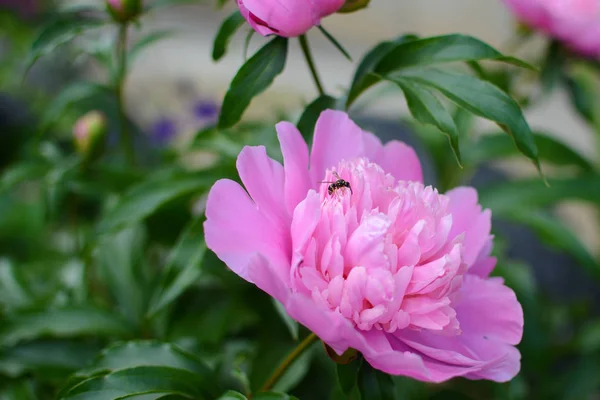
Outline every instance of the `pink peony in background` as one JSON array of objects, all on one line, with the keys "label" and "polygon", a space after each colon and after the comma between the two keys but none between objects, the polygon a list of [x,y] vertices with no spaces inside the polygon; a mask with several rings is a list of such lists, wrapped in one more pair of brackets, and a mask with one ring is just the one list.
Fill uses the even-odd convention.
[{"label": "pink peony in background", "polygon": [[[328,110],[322,113],[317,123],[311,153],[295,126],[287,122],[278,123],[277,130],[285,165],[268,158],[264,147],[245,147],[238,157],[237,168],[245,188],[230,180],[218,180],[209,192],[206,211],[205,236],[208,247],[239,276],[253,283],[282,303],[291,317],[306,326],[340,355],[349,348],[357,349],[372,366],[390,374],[407,376],[424,381],[439,382],[458,376],[503,382],[512,379],[520,370],[520,353],[514,346],[520,342],[523,328],[523,312],[513,291],[504,285],[502,279],[488,277],[496,262],[490,255],[492,247],[490,212],[480,210],[475,189],[465,187],[457,188],[443,195],[423,183],[420,163],[413,149],[398,141],[382,144],[373,134],[363,131],[343,112]],[[350,184],[352,191],[342,187],[328,194],[328,185],[319,181],[336,181],[335,172]]]},{"label": "pink peony in background", "polygon": [[294,37],[304,34],[314,26],[319,25],[322,18],[334,13],[344,5],[345,0],[237,0],[240,11],[242,15],[252,27],[255,31],[264,36],[274,34],[285,37]]},{"label": "pink peony in background", "polygon": [[591,56],[600,56],[600,0],[503,0],[522,22],[531,27],[539,30],[561,41],[574,50],[584,55]]}]

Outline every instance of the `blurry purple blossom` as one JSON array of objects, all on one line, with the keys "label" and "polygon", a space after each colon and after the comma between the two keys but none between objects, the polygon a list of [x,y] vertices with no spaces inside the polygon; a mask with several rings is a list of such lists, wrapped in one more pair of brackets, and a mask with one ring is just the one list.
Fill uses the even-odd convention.
[{"label": "blurry purple blossom", "polygon": [[163,146],[167,144],[177,135],[178,131],[176,122],[166,117],[161,117],[152,125],[150,134],[153,141],[160,146]]},{"label": "blurry purple blossom", "polygon": [[200,100],[194,104],[193,109],[193,113],[196,118],[202,122],[213,122],[217,117],[219,112],[219,108],[217,104],[213,101],[207,100]]}]

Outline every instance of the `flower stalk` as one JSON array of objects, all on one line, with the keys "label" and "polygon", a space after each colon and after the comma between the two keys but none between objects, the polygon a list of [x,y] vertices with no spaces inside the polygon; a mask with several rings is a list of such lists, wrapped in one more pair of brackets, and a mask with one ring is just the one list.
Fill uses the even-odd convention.
[{"label": "flower stalk", "polygon": [[128,129],[128,125],[124,101],[124,89],[127,72],[127,45],[128,25],[127,21],[120,24],[118,34],[116,46],[116,54],[117,66],[115,88],[117,102],[118,116],[120,128],[120,143],[128,163],[132,167],[135,163],[135,158],[133,142]]},{"label": "flower stalk", "polygon": [[314,333],[312,333],[304,339],[283,361],[269,378],[260,391],[268,391],[273,388],[273,387],[290,367],[296,359],[300,357],[318,338]]},{"label": "flower stalk", "polygon": [[318,91],[321,96],[325,94],[324,90],[316,69],[314,61],[307,39],[305,35],[300,35],[299,38],[300,45],[305,58]]}]

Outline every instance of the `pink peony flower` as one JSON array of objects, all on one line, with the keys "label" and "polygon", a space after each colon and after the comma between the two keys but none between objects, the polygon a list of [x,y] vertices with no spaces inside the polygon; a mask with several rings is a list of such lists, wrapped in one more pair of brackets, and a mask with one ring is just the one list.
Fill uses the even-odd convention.
[{"label": "pink peony flower", "polygon": [[[237,168],[246,190],[231,180],[218,180],[209,192],[206,210],[205,237],[208,247],[238,275],[254,284],[281,302],[290,316],[311,330],[340,355],[349,348],[357,349],[372,366],[390,374],[407,376],[424,381],[439,382],[458,376],[503,382],[512,379],[520,370],[520,353],[514,346],[520,342],[523,328],[523,312],[513,291],[504,285],[502,279],[488,277],[497,260],[489,256],[492,246],[490,210],[481,211],[474,188],[457,188],[443,195],[423,184],[420,163],[413,149],[398,141],[391,141],[384,146],[373,134],[363,131],[343,112],[328,110],[322,113],[317,123],[311,153],[295,126],[287,122],[278,123],[277,130],[285,166],[268,157],[263,146],[245,147],[238,157]],[[336,181],[338,175],[351,186],[335,188],[319,181]]]},{"label": "pink peony flower", "polygon": [[600,0],[504,0],[507,5],[518,18],[531,27],[539,30],[559,40],[575,51],[587,56],[600,56]]},{"label": "pink peony flower", "polygon": [[242,15],[256,32],[264,36],[274,34],[285,37],[294,37],[304,34],[314,26],[319,25],[322,18],[334,13],[344,5],[346,0],[237,0],[240,11]]}]

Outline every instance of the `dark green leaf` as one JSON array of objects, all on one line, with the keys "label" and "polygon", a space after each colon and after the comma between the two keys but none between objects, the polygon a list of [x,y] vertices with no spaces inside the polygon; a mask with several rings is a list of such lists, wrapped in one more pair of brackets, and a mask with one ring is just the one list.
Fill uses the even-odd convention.
[{"label": "dark green leaf", "polygon": [[460,166],[461,160],[458,131],[451,115],[434,93],[426,86],[408,79],[397,78],[395,81],[404,92],[408,106],[413,117],[422,123],[434,125],[441,131],[447,135],[452,149]]},{"label": "dark green leaf", "polygon": [[[464,158],[465,164],[474,166],[480,163],[496,159],[500,159],[518,155],[518,152],[510,138],[503,134],[482,135],[474,144],[464,146]],[[567,145],[550,136],[543,133],[534,133],[534,138],[539,151],[539,156],[540,160],[548,162],[558,166],[574,166],[580,168],[585,171],[593,171],[593,165],[576,151]]]},{"label": "dark green leaf", "polygon": [[91,366],[76,373],[76,376],[92,376],[106,371],[111,372],[122,369],[146,366],[167,367],[189,371],[197,374],[204,380],[203,384],[214,384],[213,371],[199,359],[172,344],[155,341],[129,341],[115,344],[104,350]]},{"label": "dark green leaf", "polygon": [[190,371],[166,367],[146,366],[133,368],[121,369],[104,376],[93,377],[78,384],[70,389],[63,398],[70,400],[95,400],[116,399],[145,394],[179,395],[191,399],[209,399],[214,398],[212,394],[213,390],[198,383],[199,375]]},{"label": "dark green leaf", "polygon": [[375,400],[394,400],[394,384],[390,376],[373,368],[368,363],[363,362],[358,375],[358,384],[362,399]]},{"label": "dark green leaf", "polygon": [[423,85],[431,87],[439,91],[452,101],[464,108],[477,115],[495,122],[513,138],[517,147],[522,153],[533,161],[537,168],[541,171],[538,158],[538,151],[531,131],[518,104],[510,97],[495,86],[487,82],[481,81],[471,76],[437,69],[404,70],[399,77],[411,79]]},{"label": "dark green leaf", "polygon": [[592,354],[596,352],[600,351],[600,320],[596,319],[585,324],[582,328],[578,333],[575,341],[580,350],[584,354]]},{"label": "dark green leaf", "polygon": [[233,391],[229,391],[223,395],[216,400],[247,400],[247,397],[240,393]]},{"label": "dark green leaf", "polygon": [[12,377],[20,376],[26,372],[36,372],[43,376],[47,379],[56,378],[61,380],[66,378],[73,372],[89,363],[101,348],[96,344],[70,340],[40,340],[31,342],[23,343],[5,349],[0,352],[0,370],[2,373]]},{"label": "dark green leaf", "polygon": [[0,179],[0,191],[8,190],[21,183],[27,181],[41,179],[46,175],[50,166],[44,163],[21,163],[19,164],[15,164],[4,170],[1,178]]},{"label": "dark green leaf", "polygon": [[324,35],[341,53],[350,61],[352,61],[352,59],[350,55],[338,41],[321,25],[318,26],[319,29]]},{"label": "dark green leaf", "polygon": [[130,322],[136,325],[140,324],[144,314],[147,300],[147,278],[144,272],[144,247],[146,240],[145,233],[142,227],[138,225],[133,225],[113,234],[100,237],[94,253],[94,257],[100,275],[108,289],[114,297],[119,307]]},{"label": "dark green leaf", "polygon": [[297,398],[284,393],[271,391],[273,392],[264,392],[258,393],[252,397],[253,399],[258,400],[298,400]]},{"label": "dark green leaf", "polygon": [[555,248],[565,251],[578,261],[587,271],[593,278],[600,279],[600,266],[596,261],[594,257],[571,231],[561,223],[559,219],[546,213],[536,210],[525,210],[520,207],[502,214],[502,218],[523,224],[534,230],[540,239],[547,244]]},{"label": "dark green leaf", "polygon": [[50,53],[60,46],[70,41],[87,29],[97,27],[103,24],[103,18],[78,11],[71,11],[62,13],[42,27],[32,45],[26,67],[26,72],[41,57]]},{"label": "dark green leaf", "polygon": [[491,60],[504,62],[535,70],[535,68],[524,62],[515,58],[505,56],[490,46],[473,37],[459,34],[454,34],[421,39],[411,38],[394,43],[382,43],[372,50],[363,61],[369,60],[364,67],[361,62],[348,96],[347,107],[366,89],[380,81],[380,76],[388,76],[410,67],[421,67],[444,63],[460,61]]},{"label": "dark green leaf", "polygon": [[487,44],[473,37],[459,34],[452,34],[415,40],[399,44],[392,49],[379,61],[374,69],[375,74],[387,75],[409,67],[428,66],[436,64],[460,61],[491,60],[506,62],[518,66],[534,70],[536,69],[523,61],[512,57],[505,56]]},{"label": "dark green leaf", "polygon": [[351,105],[361,93],[379,81],[379,79],[371,74],[379,61],[398,44],[409,41],[416,40],[417,36],[410,34],[399,37],[394,41],[382,42],[367,53],[363,58],[357,68],[346,100],[345,108],[348,109]]},{"label": "dark green leaf", "polygon": [[596,98],[597,95],[594,89],[594,78],[583,72],[577,71],[564,77],[568,92],[573,106],[579,115],[588,123],[593,125],[597,124],[598,114],[598,102]]},{"label": "dark green leaf", "polygon": [[496,185],[485,187],[479,190],[480,203],[485,207],[490,208],[496,216],[518,209],[531,209],[537,207],[544,207],[568,200],[581,200],[590,202],[594,204],[600,204],[600,175],[587,175],[579,177],[560,179],[549,179],[549,188],[537,179],[526,179],[501,183]]},{"label": "dark green leaf", "polygon": [[39,400],[39,397],[36,395],[34,387],[34,381],[30,380],[20,380],[11,382],[0,389],[0,398],[4,400]]},{"label": "dark green leaf", "polygon": [[348,396],[351,394],[357,385],[358,381],[358,376],[362,363],[362,357],[347,364],[336,364],[337,371],[337,375],[338,383],[344,394]]},{"label": "dark green leaf", "polygon": [[336,109],[337,100],[329,95],[321,95],[306,107],[301,116],[297,124],[297,127],[302,134],[307,143],[311,143],[313,138],[314,128],[319,117],[322,112],[327,109]]},{"label": "dark green leaf", "polygon": [[112,96],[112,90],[104,85],[91,82],[76,82],[66,87],[58,94],[44,111],[42,117],[40,124],[40,133],[44,133],[71,107],[79,102],[89,99],[96,96]]},{"label": "dark green leaf", "polygon": [[277,75],[283,71],[286,61],[287,55],[288,41],[286,38],[276,37],[263,47],[242,66],[234,78],[230,86],[224,99],[218,124],[219,128],[227,128],[232,126],[239,122],[244,112],[254,97],[261,93],[269,87]]},{"label": "dark green leaf", "polygon": [[200,193],[213,183],[214,179],[196,174],[174,173],[159,173],[159,174],[134,187],[123,196],[116,205],[107,214],[100,223],[99,230],[102,232],[112,231],[124,225],[134,224],[142,220],[150,215],[163,205],[168,202],[185,195],[192,193]]},{"label": "dark green leaf", "polygon": [[198,218],[191,222],[187,229],[181,236],[178,242],[170,255],[169,260],[155,294],[150,304],[148,315],[151,317],[178,298],[183,292],[196,282],[202,273],[201,265],[206,249],[203,237],[203,218]]},{"label": "dark green leaf", "polygon": [[545,59],[542,65],[540,73],[540,78],[543,93],[548,93],[561,81],[561,77],[563,73],[562,69],[565,61],[565,56],[562,51],[562,45],[557,41],[551,41],[548,46]]},{"label": "dark green leaf", "polygon": [[214,41],[213,48],[212,57],[215,62],[220,59],[225,55],[227,48],[229,42],[240,26],[242,26],[245,20],[238,10],[236,11],[226,19],[225,19],[219,29]]},{"label": "dark green leaf", "polygon": [[298,341],[299,328],[299,324],[294,320],[290,317],[285,308],[281,303],[274,298],[272,298],[272,302],[278,313],[288,328],[293,339]]},{"label": "dark green leaf", "polygon": [[0,343],[10,346],[22,341],[46,336],[59,337],[72,337],[92,335],[99,337],[127,337],[131,335],[131,326],[113,313],[94,307],[70,307],[66,308],[19,314],[5,319],[0,328]]}]

